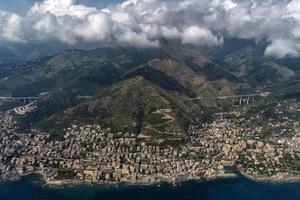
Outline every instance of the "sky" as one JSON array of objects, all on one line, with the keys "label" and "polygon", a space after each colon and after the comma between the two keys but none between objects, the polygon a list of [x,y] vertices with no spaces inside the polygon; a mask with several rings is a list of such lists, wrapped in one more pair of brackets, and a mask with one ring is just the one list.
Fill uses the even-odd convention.
[{"label": "sky", "polygon": [[201,46],[221,46],[224,42],[224,38],[228,37],[232,38],[249,39],[266,42],[265,55],[279,57],[300,57],[300,0],[125,0],[121,1],[113,0],[0,0],[0,43],[15,43],[26,44],[36,42],[56,41],[70,45],[89,43],[102,45],[104,44],[130,46],[141,48],[154,48],[159,47],[161,38],[176,40],[184,44],[189,44]]}]

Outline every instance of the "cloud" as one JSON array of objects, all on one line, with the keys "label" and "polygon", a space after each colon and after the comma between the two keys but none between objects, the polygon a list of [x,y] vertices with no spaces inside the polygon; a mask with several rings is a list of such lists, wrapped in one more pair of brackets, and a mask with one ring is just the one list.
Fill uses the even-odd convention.
[{"label": "cloud", "polygon": [[182,43],[185,44],[193,44],[211,46],[215,46],[219,45],[223,43],[223,38],[219,38],[213,35],[211,31],[209,29],[205,28],[201,28],[197,26],[191,26],[184,29],[182,35]]},{"label": "cloud", "polygon": [[54,40],[73,45],[74,44],[87,42],[92,43],[127,45],[141,47],[158,47],[160,38],[175,39],[185,44],[212,46],[222,45],[224,37],[243,38],[268,41],[268,45],[264,55],[277,57],[294,56],[299,56],[300,50],[300,0],[193,0],[127,0],[120,4],[113,5],[103,9],[99,9],[79,4],[72,0],[47,0],[34,4],[25,16],[21,17],[16,14],[0,11],[0,41],[26,42]]},{"label": "cloud", "polygon": [[21,19],[18,15],[5,12],[0,10],[0,40],[6,40],[16,42],[23,42],[21,31]]},{"label": "cloud", "polygon": [[274,56],[279,58],[283,58],[288,56],[293,57],[298,57],[299,55],[299,50],[300,50],[298,46],[290,40],[281,38],[276,38],[276,39],[272,41],[270,45],[266,48],[265,53],[266,56]]}]

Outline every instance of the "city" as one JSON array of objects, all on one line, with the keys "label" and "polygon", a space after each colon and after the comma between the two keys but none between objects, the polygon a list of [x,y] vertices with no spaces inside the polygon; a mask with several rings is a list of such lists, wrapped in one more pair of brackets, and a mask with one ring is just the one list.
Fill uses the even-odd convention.
[{"label": "city", "polygon": [[[300,103],[291,100],[276,104],[276,109],[277,119],[269,118],[266,126],[257,122],[263,120],[260,112],[248,118],[245,117],[251,106],[240,106],[233,112],[216,113],[212,123],[190,125],[188,133],[188,140],[179,145],[171,145],[161,140],[159,144],[152,143],[131,133],[114,133],[108,128],[104,128],[99,125],[74,125],[64,130],[64,135],[62,139],[56,140],[49,139],[50,135],[34,130],[25,134],[16,132],[17,124],[13,119],[14,110],[1,114],[0,161],[0,168],[1,180],[17,180],[21,177],[31,174],[41,174],[48,185],[58,185],[82,183],[106,183],[155,184],[165,182],[174,183],[191,180],[202,180],[231,177],[237,176],[237,172],[255,180],[269,180],[274,181],[299,179],[300,162],[300,125],[295,115],[299,115]],[[287,110],[294,111],[294,115],[287,115]]]}]

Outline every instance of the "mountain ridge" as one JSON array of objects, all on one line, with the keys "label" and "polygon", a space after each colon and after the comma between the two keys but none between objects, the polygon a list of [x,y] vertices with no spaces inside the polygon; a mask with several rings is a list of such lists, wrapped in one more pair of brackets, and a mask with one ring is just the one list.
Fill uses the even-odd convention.
[{"label": "mountain ridge", "polygon": [[[221,49],[217,60],[213,59],[216,50],[203,49],[187,45],[181,45],[175,42],[169,42],[165,41],[160,49],[111,48],[107,47],[89,50],[69,50],[32,64],[24,65],[28,68],[26,72],[10,71],[0,81],[0,95],[27,96],[48,92],[48,94],[39,99],[37,103],[38,109],[33,113],[29,113],[19,118],[27,128],[49,129],[50,126],[60,128],[66,127],[55,124],[59,122],[69,124],[82,121],[105,124],[116,129],[116,131],[125,131],[120,127],[131,127],[130,132],[134,129],[131,124],[136,124],[138,131],[134,130],[138,134],[148,137],[146,129],[152,119],[159,120],[159,115],[174,120],[172,127],[165,127],[166,132],[181,132],[184,139],[187,125],[197,119],[210,118],[209,114],[215,110],[214,105],[222,106],[223,102],[217,101],[216,96],[230,96],[241,93],[254,93],[261,91],[271,83],[281,83],[297,80],[299,72],[298,68],[286,66],[274,59],[266,58],[248,43],[239,46],[227,52]],[[151,100],[151,93],[160,100],[154,99],[152,103],[136,99],[139,96]],[[207,100],[195,102],[188,99],[197,97]],[[298,88],[296,85],[292,90],[289,95],[297,92]],[[128,110],[122,110],[120,105],[128,106]],[[140,109],[133,113],[130,109],[134,110],[137,106]],[[127,122],[122,119],[130,116]],[[116,100],[112,98],[117,93]],[[148,109],[150,104],[154,109]],[[100,110],[95,109],[100,105]],[[143,112],[146,117],[141,117]]]}]

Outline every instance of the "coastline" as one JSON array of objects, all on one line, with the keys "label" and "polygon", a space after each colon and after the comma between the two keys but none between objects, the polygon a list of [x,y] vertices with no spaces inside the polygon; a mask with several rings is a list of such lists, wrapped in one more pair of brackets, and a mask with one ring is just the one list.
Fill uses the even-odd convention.
[{"label": "coastline", "polygon": [[164,184],[170,184],[175,186],[187,182],[212,181],[216,180],[227,179],[235,179],[241,177],[245,178],[248,180],[255,182],[261,182],[272,183],[277,184],[295,182],[300,182],[300,176],[294,176],[283,178],[278,179],[270,177],[260,177],[252,176],[243,172],[238,171],[238,174],[234,173],[229,173],[216,175],[211,177],[203,178],[198,177],[190,178],[179,180],[159,180],[150,182],[144,181],[122,181],[118,182],[112,181],[96,181],[96,182],[88,180],[48,180],[42,172],[31,173],[11,180],[1,180],[2,183],[9,182],[15,182],[27,177],[35,175],[39,177],[42,183],[43,187],[55,188],[64,187],[70,187],[84,185],[92,186],[96,185],[117,186],[121,184],[123,185],[138,186],[152,186]]},{"label": "coastline", "polygon": [[251,181],[261,183],[269,183],[278,184],[285,183],[300,182],[300,176],[293,176],[281,178],[263,177],[249,175],[244,172],[240,171],[235,171],[238,173],[230,173],[220,174],[209,177],[192,177],[184,179],[170,179],[151,181],[133,181],[125,180],[117,182],[115,181],[99,181],[68,179],[70,180],[50,180],[41,172],[33,172],[19,177],[15,177],[11,179],[0,180],[0,183],[11,182],[15,182],[19,181],[24,178],[32,176],[39,176],[42,186],[51,188],[70,187],[84,185],[92,186],[97,185],[116,186],[120,185],[141,186],[152,186],[164,184],[170,184],[175,186],[187,182],[198,182],[219,180],[226,179],[236,179],[240,177],[245,178]]},{"label": "coastline", "polygon": [[183,183],[192,181],[193,182],[198,182],[219,180],[226,179],[235,179],[241,177],[246,178],[246,179],[254,182],[263,183],[271,183],[276,184],[296,182],[300,182],[300,176],[294,176],[283,178],[278,179],[270,177],[257,177],[249,175],[243,172],[238,171],[238,173],[230,173],[208,177],[202,178],[198,177],[185,179],[181,180],[161,180],[149,182],[143,181],[122,181],[118,182],[112,181],[100,181],[94,182],[86,180],[57,180],[53,181],[47,180],[42,176],[43,179],[42,179],[44,183],[43,186],[50,187],[69,187],[81,185],[101,185],[116,186],[120,184],[129,185],[146,186],[150,186],[164,184],[170,184],[175,186]]},{"label": "coastline", "polygon": [[133,181],[125,180],[117,182],[115,181],[98,181],[94,182],[89,180],[48,180],[42,176],[43,178],[44,184],[42,185],[49,187],[71,186],[86,185],[104,185],[115,186],[120,184],[136,186],[152,186],[164,184],[170,184],[175,186],[183,183],[192,181],[196,182],[203,181],[210,181],[222,179],[227,179],[238,178],[238,174],[232,173],[227,173],[223,174],[219,174],[214,176],[208,177],[191,177],[184,179],[172,179],[174,178],[166,179],[159,179],[155,181]]},{"label": "coastline", "polygon": [[282,183],[299,182],[300,182],[300,176],[293,176],[281,178],[264,177],[254,176],[252,176],[241,171],[239,173],[244,177],[248,179],[249,180],[256,182],[262,182],[278,184]]},{"label": "coastline", "polygon": [[242,177],[235,179],[220,179],[208,181],[207,180],[191,181],[176,184],[162,183],[155,185],[150,185],[116,184],[100,183],[96,184],[82,183],[60,186],[44,186],[40,176],[34,176],[23,177],[21,181],[15,182],[0,184],[0,199],[6,199],[17,200],[22,199],[51,200],[55,199],[68,200],[97,199],[109,200],[113,199],[118,200],[128,199],[132,200],[147,199],[167,199],[178,200],[199,199],[203,200],[216,199],[228,199],[251,200],[261,199],[276,200],[281,200],[285,199],[294,200],[299,200],[300,191],[299,190],[300,183],[275,184],[269,183],[262,183],[254,182]]},{"label": "coastline", "polygon": [[45,176],[42,172],[33,172],[35,173],[30,173],[22,176],[11,179],[0,180],[0,183],[21,181],[21,179],[26,178],[32,176],[38,176],[40,179],[42,187],[43,186],[52,188],[61,187],[68,187],[84,185],[101,185],[116,186],[121,184],[125,185],[140,186],[149,186],[165,184],[178,185],[186,182],[195,181],[195,182],[202,181],[209,181],[223,179],[237,178],[238,176],[237,174],[231,173],[221,174],[209,177],[203,178],[205,177],[192,177],[184,179],[168,179],[152,181],[128,181],[130,180],[125,181],[125,180],[117,182],[115,181],[102,181],[80,180],[72,179],[58,180],[50,180],[47,178]]}]

